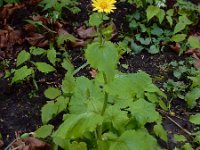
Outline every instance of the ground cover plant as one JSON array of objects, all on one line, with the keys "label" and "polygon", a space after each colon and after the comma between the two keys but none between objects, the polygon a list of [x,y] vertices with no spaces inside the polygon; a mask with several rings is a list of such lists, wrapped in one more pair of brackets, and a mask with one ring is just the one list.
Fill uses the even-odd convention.
[{"label": "ground cover plant", "polygon": [[200,32],[200,5],[198,0],[191,1],[181,0],[117,0],[18,0],[2,0],[0,4],[0,113],[0,149],[11,150],[53,149],[76,150],[116,150],[153,150],[157,149],[186,150],[200,149]]}]

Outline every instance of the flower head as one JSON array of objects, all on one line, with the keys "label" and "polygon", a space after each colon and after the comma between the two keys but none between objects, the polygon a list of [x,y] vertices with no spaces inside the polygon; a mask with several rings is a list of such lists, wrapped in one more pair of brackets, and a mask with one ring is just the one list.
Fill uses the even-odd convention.
[{"label": "flower head", "polygon": [[108,13],[113,12],[114,8],[115,10],[116,8],[114,4],[116,3],[116,0],[92,0],[92,4],[93,2],[92,6],[95,8],[93,10],[95,11]]}]

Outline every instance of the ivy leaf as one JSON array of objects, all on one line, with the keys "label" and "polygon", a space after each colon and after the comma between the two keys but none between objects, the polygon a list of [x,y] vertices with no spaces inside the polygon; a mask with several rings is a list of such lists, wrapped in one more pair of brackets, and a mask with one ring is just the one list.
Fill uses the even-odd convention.
[{"label": "ivy leaf", "polygon": [[200,42],[198,38],[193,36],[190,36],[188,40],[188,42],[192,48],[196,48],[200,49]]},{"label": "ivy leaf", "polygon": [[36,62],[35,65],[40,72],[45,73],[49,73],[55,71],[55,68],[48,64],[44,62]]},{"label": "ivy leaf", "polygon": [[147,131],[139,130],[137,131],[131,130],[127,131],[126,131],[114,142],[112,142],[110,147],[109,150],[154,150],[158,149],[158,146],[156,140],[150,135],[149,135]]},{"label": "ivy leaf", "polygon": [[24,50],[20,52],[17,57],[17,66],[19,66],[25,62],[30,59],[30,53],[29,53]]},{"label": "ivy leaf", "polygon": [[161,124],[158,124],[154,126],[154,129],[153,129],[156,135],[166,142],[168,141],[167,136],[167,134],[165,130]]},{"label": "ivy leaf", "polygon": [[56,61],[56,51],[52,46],[47,52],[47,57],[49,61],[50,61],[52,65],[55,65]]},{"label": "ivy leaf", "polygon": [[56,106],[53,101],[48,101],[47,104],[45,104],[42,108],[41,112],[42,112],[41,116],[42,118],[42,122],[43,124],[47,124],[57,112],[58,110],[57,104]]},{"label": "ivy leaf", "polygon": [[44,94],[46,98],[53,99],[58,98],[56,97],[60,96],[61,93],[59,89],[58,88],[50,87],[49,88],[45,90]]},{"label": "ivy leaf", "polygon": [[165,11],[162,9],[160,9],[158,13],[155,15],[158,17],[160,25],[163,21],[165,16]]},{"label": "ivy leaf", "polygon": [[150,20],[160,12],[160,8],[156,6],[151,5],[149,6],[148,7],[146,11],[147,15],[147,20],[149,21]]},{"label": "ivy leaf", "polygon": [[151,103],[150,103],[143,99],[140,99],[134,102],[130,105],[130,109],[128,110],[130,110],[132,114],[140,124],[142,126],[146,124],[147,122],[149,123],[156,122],[159,118],[159,114],[155,109],[155,105]]},{"label": "ivy leaf", "polygon": [[200,113],[193,115],[191,115],[189,121],[193,123],[194,124],[199,125],[200,123]]},{"label": "ivy leaf", "polygon": [[196,105],[196,99],[197,101],[200,97],[200,93],[199,90],[200,92],[200,87],[195,87],[197,88],[194,88],[186,94],[185,99],[185,100],[187,103],[189,107],[190,108],[194,108]]},{"label": "ivy leaf", "polygon": [[36,137],[39,138],[43,138],[43,139],[47,137],[51,134],[54,127],[55,126],[49,125],[44,125],[39,128],[34,132]]},{"label": "ivy leaf", "polygon": [[26,67],[28,66],[24,66],[19,69],[15,70],[14,75],[14,77],[12,79],[12,83],[13,83],[17,82],[22,81],[33,73],[34,73],[33,69],[31,68]]},{"label": "ivy leaf", "polygon": [[171,39],[171,41],[180,42],[184,41],[187,35],[185,34],[175,34],[177,35],[173,35]]},{"label": "ivy leaf", "polygon": [[56,137],[63,139],[74,139],[82,136],[87,132],[91,132],[95,131],[97,126],[102,124],[103,120],[103,118],[102,116],[91,112],[86,112],[88,113],[76,114],[72,114],[66,115],[64,121],[59,127],[53,136]]},{"label": "ivy leaf", "polygon": [[186,25],[189,25],[193,23],[188,19],[186,15],[182,15],[184,16],[180,16],[179,19],[178,23],[176,25],[174,30],[174,34],[175,34],[185,29]]},{"label": "ivy leaf", "polygon": [[155,45],[151,45],[149,49],[148,50],[149,53],[152,54],[156,54],[160,52],[160,51],[159,47]]}]

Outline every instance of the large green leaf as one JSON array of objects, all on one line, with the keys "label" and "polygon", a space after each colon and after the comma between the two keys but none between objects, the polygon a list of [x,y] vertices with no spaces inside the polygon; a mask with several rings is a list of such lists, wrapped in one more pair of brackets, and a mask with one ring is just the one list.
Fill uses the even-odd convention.
[{"label": "large green leaf", "polygon": [[26,67],[28,66],[24,66],[19,69],[15,70],[14,75],[14,77],[12,79],[12,83],[13,83],[17,82],[22,81],[33,73],[34,73],[33,69],[31,68]]},{"label": "large green leaf", "polygon": [[156,139],[153,138],[147,131],[143,130],[133,131],[135,130],[130,130],[125,132],[117,139],[119,140],[116,141],[111,143],[111,148],[110,146],[109,150],[158,150],[159,148],[157,144]]},{"label": "large green leaf", "polygon": [[126,111],[123,111],[119,108],[114,106],[111,106],[107,107],[107,108],[105,112],[105,120],[103,121],[107,122],[111,122],[114,128],[118,130],[123,130],[125,129],[125,125],[128,123],[129,119],[127,115],[128,115]]},{"label": "large green leaf", "polygon": [[71,113],[81,113],[85,112],[90,111],[98,113],[101,112],[102,106],[103,105],[102,103],[104,99],[104,94],[97,85],[95,85],[93,81],[88,79],[84,77],[79,77],[81,78],[77,78],[75,87],[73,95],[69,105],[69,109]]},{"label": "large green leaf", "polygon": [[28,60],[30,59],[30,53],[29,53],[24,50],[20,52],[17,57],[17,66],[18,66],[22,64]]},{"label": "large green leaf", "polygon": [[95,42],[91,44],[89,44],[85,52],[85,56],[87,60],[87,61],[91,66],[92,67],[98,70],[106,73],[107,77],[109,77],[112,73],[113,75],[114,70],[117,66],[118,60],[119,58],[118,51],[115,45],[109,41],[107,41],[102,44],[98,43],[100,42]]},{"label": "large green leaf", "polygon": [[200,87],[195,87],[197,88],[194,88],[186,94],[185,99],[185,100],[190,108],[194,108],[196,105],[196,99],[197,101],[200,97]]},{"label": "large green leaf", "polygon": [[157,93],[160,95],[164,96],[164,95],[154,84],[153,86],[152,80],[149,75],[144,72],[140,71],[140,72],[133,74],[123,75],[119,75],[115,77],[114,81],[107,85],[106,88],[105,88],[108,93],[123,99],[128,99],[136,96],[138,98],[144,98],[144,93],[146,92]]},{"label": "large green leaf", "polygon": [[55,71],[55,68],[48,64],[44,62],[36,62],[35,64],[38,70],[43,73],[49,73]]},{"label": "large green leaf", "polygon": [[73,141],[69,146],[69,150],[87,150],[87,144],[85,142],[81,142],[79,143],[75,141]]},{"label": "large green leaf", "polygon": [[159,114],[155,109],[155,105],[146,101],[147,100],[141,99],[139,100],[138,100],[134,102],[130,105],[130,109],[128,110],[130,110],[132,115],[134,116],[141,126],[145,125],[148,121],[148,123],[155,122],[159,119]]},{"label": "large green leaf", "polygon": [[103,120],[103,117],[100,115],[90,112],[85,112],[87,113],[77,114],[70,114],[65,116],[65,119],[63,123],[62,123],[54,134],[53,136],[56,137],[63,139],[74,139],[80,137],[81,137],[87,132],[93,132],[95,131],[97,126],[102,124]]}]

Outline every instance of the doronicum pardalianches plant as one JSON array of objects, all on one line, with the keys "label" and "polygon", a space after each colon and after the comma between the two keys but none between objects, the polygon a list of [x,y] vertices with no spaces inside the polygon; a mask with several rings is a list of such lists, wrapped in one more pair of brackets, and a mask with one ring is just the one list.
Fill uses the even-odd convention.
[{"label": "doronicum pardalianches plant", "polygon": [[[41,113],[42,121],[44,125],[35,131],[35,137],[42,138],[51,137],[54,144],[54,149],[58,149],[60,147],[65,150],[132,150],[154,150],[159,149],[156,139],[153,135],[158,136],[163,140],[167,142],[167,136],[161,124],[161,117],[155,108],[157,104],[162,103],[161,99],[166,97],[164,93],[152,83],[150,76],[144,72],[132,73],[130,74],[122,73],[117,70],[117,66],[120,56],[117,45],[104,39],[103,40],[95,41],[88,45],[85,51],[85,57],[89,65],[97,71],[97,76],[93,79],[89,79],[83,76],[79,77],[73,77],[74,68],[68,64],[68,70],[62,83],[61,88],[49,87],[44,93],[47,98],[50,99],[42,108]],[[94,0],[93,2],[94,10],[100,11],[100,14],[109,13],[114,9],[116,1],[109,0]],[[56,128],[49,122],[59,114],[63,114],[63,122]],[[151,135],[145,126],[148,123],[153,123],[154,127]],[[99,33],[100,39],[104,38]]]}]

